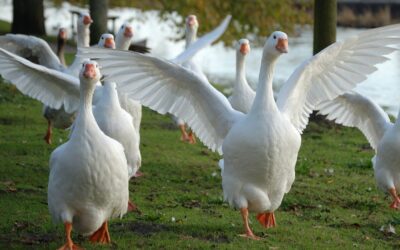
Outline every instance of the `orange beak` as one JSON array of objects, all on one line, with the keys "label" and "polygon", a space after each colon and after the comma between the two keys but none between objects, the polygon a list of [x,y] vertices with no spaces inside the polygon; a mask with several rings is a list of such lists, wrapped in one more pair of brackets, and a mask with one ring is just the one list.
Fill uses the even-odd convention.
[{"label": "orange beak", "polygon": [[244,55],[248,54],[250,52],[250,48],[249,44],[245,43],[243,44],[241,44],[240,48],[240,52]]},{"label": "orange beak", "polygon": [[113,38],[110,37],[105,39],[104,47],[114,49],[115,47],[115,43]]},{"label": "orange beak", "polygon": [[133,31],[132,27],[125,27],[124,34],[124,36],[129,38],[133,36]]},{"label": "orange beak", "polygon": [[85,15],[83,19],[83,23],[86,25],[91,24],[93,21],[90,16],[86,15]]},{"label": "orange beak", "polygon": [[196,21],[196,18],[193,16],[189,16],[188,21],[189,26],[191,26],[191,27],[195,25]]},{"label": "orange beak", "polygon": [[93,64],[86,64],[85,67],[83,74],[84,77],[92,79],[95,78],[96,74],[95,65]]},{"label": "orange beak", "polygon": [[64,39],[67,39],[67,33],[64,29],[60,29],[59,34],[60,37]]},{"label": "orange beak", "polygon": [[287,39],[279,38],[276,47],[277,50],[282,53],[288,53],[288,41]]}]

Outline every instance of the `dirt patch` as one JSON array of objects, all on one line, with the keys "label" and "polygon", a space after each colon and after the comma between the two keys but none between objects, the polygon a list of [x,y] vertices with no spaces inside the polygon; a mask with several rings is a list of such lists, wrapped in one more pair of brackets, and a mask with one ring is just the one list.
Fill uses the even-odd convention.
[{"label": "dirt patch", "polygon": [[164,225],[154,223],[150,223],[141,221],[134,221],[136,222],[120,223],[116,223],[112,224],[113,230],[120,231],[125,231],[129,230],[135,233],[146,236],[149,236],[156,233],[163,231],[167,231],[168,227]]}]

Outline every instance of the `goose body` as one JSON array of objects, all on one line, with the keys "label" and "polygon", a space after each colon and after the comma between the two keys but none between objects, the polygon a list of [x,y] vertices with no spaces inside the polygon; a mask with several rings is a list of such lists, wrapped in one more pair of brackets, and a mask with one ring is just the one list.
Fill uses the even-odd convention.
[{"label": "goose body", "polygon": [[[71,226],[80,233],[86,235],[92,234],[91,241],[106,243],[110,241],[106,223],[110,218],[119,217],[126,213],[129,193],[127,164],[122,145],[115,140],[105,135],[98,126],[92,112],[92,98],[95,86],[100,77],[100,73],[95,62],[86,61],[80,75],[81,83],[81,92],[78,116],[74,124],[74,128],[68,141],[54,150],[50,157],[50,172],[48,188],[48,201],[50,213],[55,221],[64,223],[67,231],[67,240],[66,247],[72,248],[73,243],[68,232]],[[95,232],[99,230],[107,233],[102,237],[97,237]]]},{"label": "goose body", "polygon": [[[79,56],[97,59],[108,80],[118,80],[120,90],[140,100],[142,104],[163,114],[169,112],[185,120],[206,146],[223,154],[223,160],[219,163],[222,168],[223,188],[226,200],[241,211],[245,230],[245,237],[256,239],[248,224],[248,210],[258,212],[257,219],[267,228],[275,225],[274,210],[279,207],[284,194],[288,192],[294,180],[294,170],[301,141],[301,133],[307,124],[309,115],[318,103],[327,100],[331,100],[347,91],[366,79],[368,75],[377,70],[374,65],[389,60],[384,56],[396,50],[388,46],[400,42],[400,24],[364,32],[344,42],[335,43],[299,66],[282,88],[275,103],[272,87],[273,74],[276,61],[281,54],[288,51],[287,38],[286,34],[278,31],[271,34],[265,43],[256,95],[252,106],[247,115],[233,109],[227,99],[219,92],[195,73],[171,62],[149,56],[120,51],[108,51],[103,49],[87,48],[80,49]],[[121,68],[121,62],[127,64]]]},{"label": "goose body", "polygon": [[121,108],[115,83],[110,82],[106,82],[103,87],[101,99],[97,103],[93,110],[94,116],[98,125],[105,134],[118,141],[123,145],[128,164],[128,169],[129,177],[134,176],[141,164],[141,157],[139,147],[139,137],[132,123],[132,117],[128,112]]},{"label": "goose body", "polygon": [[371,146],[375,151],[375,155],[372,159],[374,174],[377,185],[381,190],[390,194],[393,201],[389,207],[400,209],[400,198],[397,196],[400,191],[400,123],[399,119],[394,123],[391,122],[388,115],[378,105],[368,98],[356,93],[347,93],[331,101],[324,102],[319,105],[320,113],[326,115],[328,119],[337,121],[337,123],[352,127],[357,127],[369,141]]},{"label": "goose body", "polygon": [[246,78],[245,69],[245,60],[246,56],[250,51],[250,45],[248,39],[241,39],[238,43],[236,51],[236,77],[233,89],[233,93],[228,99],[231,104],[233,108],[244,113],[248,113],[252,106],[255,96],[255,92],[249,85]]}]

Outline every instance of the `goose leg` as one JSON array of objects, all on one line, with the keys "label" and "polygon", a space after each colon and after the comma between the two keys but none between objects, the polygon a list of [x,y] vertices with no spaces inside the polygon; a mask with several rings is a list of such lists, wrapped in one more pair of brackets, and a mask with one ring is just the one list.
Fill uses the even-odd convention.
[{"label": "goose leg", "polygon": [[132,176],[135,178],[140,177],[144,175],[141,171],[137,170],[139,171],[135,171],[137,172]]},{"label": "goose leg", "polygon": [[179,128],[181,132],[181,141],[185,142],[190,141],[190,139],[186,131],[186,129],[185,124],[181,124],[180,123]]},{"label": "goose leg", "polygon": [[90,236],[89,240],[93,243],[107,244],[111,242],[111,241],[108,229],[108,224],[106,220],[99,229]]},{"label": "goose leg", "polygon": [[137,206],[138,205],[134,204],[130,199],[128,202],[128,212],[132,212],[133,211],[139,213],[137,214],[141,214],[141,212]]},{"label": "goose leg", "polygon": [[66,239],[67,243],[58,249],[59,250],[76,250],[83,249],[74,244],[71,238],[72,224],[68,222],[65,222],[64,225],[65,225]]},{"label": "goose leg", "polygon": [[241,237],[249,238],[255,240],[260,240],[261,238],[254,235],[254,234],[250,228],[249,226],[248,219],[248,209],[246,208],[241,208],[240,210],[242,217],[244,225],[245,233],[246,234],[240,234]]},{"label": "goose leg", "polygon": [[188,142],[191,144],[195,144],[196,143],[196,139],[194,134],[191,130],[188,135]]},{"label": "goose leg", "polygon": [[393,201],[390,206],[390,208],[396,209],[400,209],[400,199],[397,195],[396,189],[394,187],[389,189],[389,192],[392,197]]},{"label": "goose leg", "polygon": [[48,126],[46,134],[44,137],[44,141],[45,140],[47,144],[51,144],[52,143],[51,139],[52,135],[52,124],[50,120],[48,120]]},{"label": "goose leg", "polygon": [[274,213],[267,212],[265,213],[261,213],[257,215],[257,219],[264,227],[268,228],[275,227],[276,225]]}]

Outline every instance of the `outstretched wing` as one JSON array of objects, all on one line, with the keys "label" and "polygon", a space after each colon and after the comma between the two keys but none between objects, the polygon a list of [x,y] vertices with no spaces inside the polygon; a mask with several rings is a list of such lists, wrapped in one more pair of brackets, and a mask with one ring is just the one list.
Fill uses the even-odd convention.
[{"label": "outstretched wing", "polygon": [[0,48],[0,75],[5,79],[15,85],[22,93],[40,101],[52,108],[58,109],[63,105],[68,114],[78,110],[79,102],[79,79],[52,69],[32,63],[25,59]]},{"label": "outstretched wing", "polygon": [[331,100],[353,88],[359,83],[363,82],[369,75],[378,69],[374,66],[389,59],[385,56],[397,50],[389,46],[400,43],[400,25],[392,25],[363,32],[358,35],[343,42],[336,42],[299,66],[282,88],[279,94],[277,102],[279,109],[288,116],[294,126],[301,132],[307,125],[309,115],[318,103],[327,100]]},{"label": "outstretched wing", "polygon": [[338,97],[331,101],[327,101],[323,102],[318,105],[319,113],[327,116],[327,119],[333,120],[337,123],[347,126],[356,127],[360,129],[371,145],[376,151],[379,142],[387,129],[391,124],[389,117],[378,105],[369,99],[357,93],[347,93]]},{"label": "outstretched wing", "polygon": [[47,42],[40,38],[33,36],[24,35],[20,34],[8,34],[6,35],[0,36],[0,47],[17,55],[29,60],[30,61],[44,66],[50,68],[60,71],[66,70],[65,68],[60,62],[58,58],[51,49]]},{"label": "outstretched wing", "polygon": [[224,138],[235,122],[244,115],[240,112],[233,110],[226,98],[208,83],[200,78],[194,73],[176,64],[150,56],[127,51],[110,50],[99,48],[80,48],[78,52],[78,56],[88,57],[98,61],[102,68],[102,72],[106,80],[115,81],[118,85],[118,90],[139,101],[144,105],[149,107],[163,114],[168,112],[182,118],[193,130],[203,143],[213,150],[217,150],[222,153],[221,148]]},{"label": "outstretched wing", "polygon": [[173,62],[178,64],[182,64],[187,61],[191,59],[197,52],[206,47],[210,45],[215,41],[223,34],[227,27],[231,19],[231,15],[228,15],[219,26],[212,31],[210,32],[198,39],[194,42],[184,51],[175,58],[171,60]]}]

